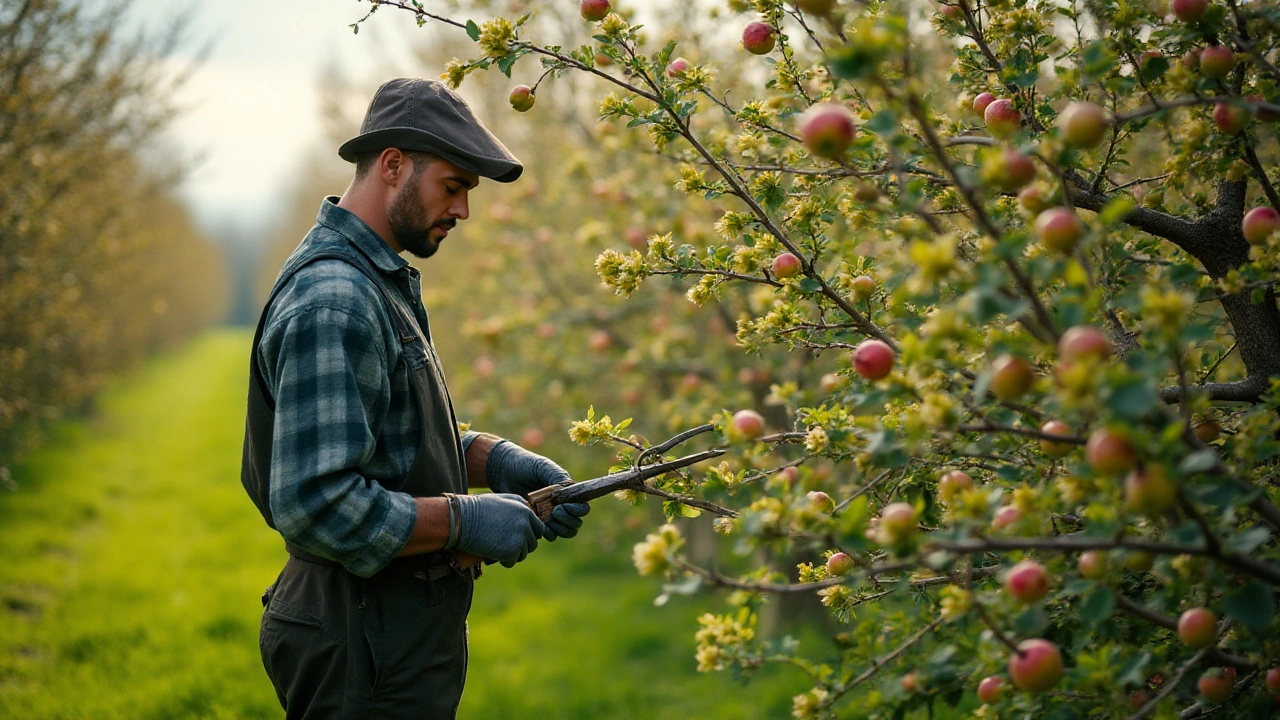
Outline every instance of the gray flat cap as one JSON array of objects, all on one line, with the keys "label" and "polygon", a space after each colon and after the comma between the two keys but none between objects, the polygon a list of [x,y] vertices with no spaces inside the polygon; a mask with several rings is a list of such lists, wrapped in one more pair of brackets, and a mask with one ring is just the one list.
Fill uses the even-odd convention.
[{"label": "gray flat cap", "polygon": [[381,151],[389,147],[435,154],[461,168],[500,182],[513,182],[522,174],[523,165],[476,117],[464,100],[440,81],[421,79],[399,78],[384,83],[373,97],[362,123],[360,134],[341,145],[337,153],[345,160],[353,163],[359,155]]}]

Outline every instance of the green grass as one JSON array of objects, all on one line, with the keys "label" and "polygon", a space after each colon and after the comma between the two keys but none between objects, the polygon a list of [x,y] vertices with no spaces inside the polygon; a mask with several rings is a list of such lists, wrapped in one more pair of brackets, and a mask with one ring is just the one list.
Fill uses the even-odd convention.
[{"label": "green grass", "polygon": [[[281,541],[262,522],[238,483],[249,334],[238,329],[210,332],[177,355],[160,359],[105,392],[94,418],[58,425],[49,443],[14,472],[18,490],[0,496],[0,718],[272,718],[282,716],[257,654],[259,597],[284,562]],[[744,718],[789,716],[790,696],[808,687],[796,671],[770,668],[745,687],[724,675],[694,673],[693,635],[697,613],[719,606],[709,598],[678,599],[662,609],[652,606],[658,583],[634,575],[628,556],[638,531],[622,529],[624,511],[604,500],[578,539],[546,545],[516,569],[493,568],[480,580],[471,621],[472,666],[460,715],[465,718]]]}]

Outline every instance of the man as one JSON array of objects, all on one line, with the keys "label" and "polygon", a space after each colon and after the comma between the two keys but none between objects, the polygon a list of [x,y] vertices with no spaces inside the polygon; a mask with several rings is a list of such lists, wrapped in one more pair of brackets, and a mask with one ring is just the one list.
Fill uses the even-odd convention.
[{"label": "man", "polygon": [[[263,662],[288,718],[454,718],[467,669],[466,620],[477,570],[465,562],[479,557],[511,567],[535,549],[539,538],[573,537],[590,507],[585,504],[559,506],[544,525],[521,496],[569,477],[556,463],[494,436],[470,432],[460,436],[421,298],[419,274],[399,254],[429,258],[468,211],[468,192],[484,177],[512,183],[524,168],[476,118],[464,101],[439,82],[399,78],[381,86],[368,109],[359,135],[340,146],[339,155],[357,165],[354,179],[341,198],[325,198],[315,225],[283,267],[259,324],[253,347],[242,481],[269,525],[282,533],[290,556],[277,581],[265,593],[260,639]],[[467,487],[489,487],[490,494],[467,495]]]}]

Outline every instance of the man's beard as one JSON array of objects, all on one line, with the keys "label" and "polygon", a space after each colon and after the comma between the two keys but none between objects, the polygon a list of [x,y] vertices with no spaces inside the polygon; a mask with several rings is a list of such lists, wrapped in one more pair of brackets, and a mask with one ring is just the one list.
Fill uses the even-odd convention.
[{"label": "man's beard", "polygon": [[403,249],[420,258],[429,258],[439,249],[439,241],[432,239],[431,233],[437,226],[451,228],[456,224],[456,220],[448,219],[434,223],[430,222],[427,212],[415,190],[417,184],[411,181],[402,187],[394,199],[388,211],[388,221],[391,232],[396,241]]}]

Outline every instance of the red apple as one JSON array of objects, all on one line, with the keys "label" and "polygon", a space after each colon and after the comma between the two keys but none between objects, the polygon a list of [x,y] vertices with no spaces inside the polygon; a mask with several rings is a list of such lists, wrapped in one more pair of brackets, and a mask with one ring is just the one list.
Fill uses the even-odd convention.
[{"label": "red apple", "polygon": [[977,692],[979,700],[985,704],[994,704],[1000,700],[1003,690],[1004,682],[1002,678],[998,676],[988,676],[979,683]]},{"label": "red apple", "polygon": [[1062,254],[1070,254],[1076,247],[1085,230],[1084,225],[1070,208],[1062,207],[1054,207],[1041,212],[1036,218],[1033,227],[1034,234],[1045,246]]},{"label": "red apple", "polygon": [[599,329],[592,332],[588,337],[587,343],[590,350],[594,352],[601,353],[606,351],[613,345],[613,339],[611,333],[603,329]]},{"label": "red apple", "polygon": [[1013,524],[1021,517],[1021,513],[1015,505],[1004,505],[997,510],[993,519],[992,525],[996,530],[1001,530]]},{"label": "red apple", "polygon": [[957,5],[943,5],[939,11],[944,17],[957,22],[963,22],[964,16],[963,9]]},{"label": "red apple", "polygon": [[736,412],[733,416],[726,434],[732,442],[752,441],[763,435],[765,424],[764,418],[758,412],[748,409],[744,409]]},{"label": "red apple", "polygon": [[835,502],[827,493],[820,491],[811,491],[806,494],[807,499],[821,512],[832,512],[835,508]]},{"label": "red apple", "polygon": [[894,362],[893,350],[885,343],[879,340],[871,339],[865,341],[858,345],[853,354],[853,362],[855,371],[864,378],[871,380],[878,380],[887,376],[892,369]]},{"label": "red apple", "polygon": [[759,21],[755,21],[750,23],[744,28],[742,38],[743,47],[750,53],[758,55],[766,55],[774,49],[776,39],[774,29],[766,23]]},{"label": "red apple", "polygon": [[1124,485],[1125,504],[1128,511],[1150,515],[1159,515],[1170,509],[1177,501],[1177,489],[1163,466],[1158,464],[1149,464],[1141,469],[1132,471],[1126,478]]},{"label": "red apple", "polygon": [[1133,468],[1138,459],[1136,450],[1124,435],[1114,430],[1104,428],[1096,430],[1090,435],[1085,448],[1087,462],[1092,469],[1100,474],[1112,476],[1119,475]]},{"label": "red apple", "polygon": [[543,445],[545,441],[545,436],[542,430],[535,428],[526,428],[521,435],[519,444],[523,447],[531,449],[535,449]]},{"label": "red apple", "polygon": [[1213,78],[1225,78],[1235,65],[1234,53],[1230,48],[1222,45],[1210,45],[1201,50],[1199,54],[1199,68],[1204,75]]},{"label": "red apple", "polygon": [[1112,353],[1110,342],[1103,332],[1091,326],[1074,326],[1063,333],[1060,339],[1058,347],[1060,360],[1069,363],[1087,358],[1104,361],[1110,358]]},{"label": "red apple", "polygon": [[678,57],[669,63],[665,71],[667,76],[674,78],[679,76],[686,72],[689,68],[690,64],[688,60],[682,57]]},{"label": "red apple", "polygon": [[514,110],[521,112],[525,112],[532,108],[536,100],[536,97],[530,87],[526,85],[517,85],[511,92],[509,96],[509,101]]},{"label": "red apple", "polygon": [[1006,149],[986,164],[983,170],[983,175],[986,180],[999,189],[1007,192],[1011,192],[1025,186],[1034,179],[1036,172],[1035,165],[1029,156],[1015,149]]},{"label": "red apple", "polygon": [[1221,426],[1215,419],[1207,419],[1198,423],[1193,426],[1193,433],[1201,442],[1208,443],[1215,441],[1220,436],[1221,430]]},{"label": "red apple", "polygon": [[1251,245],[1263,245],[1270,235],[1280,229],[1280,212],[1269,206],[1261,206],[1251,209],[1244,217],[1242,223],[1242,231],[1245,238]]},{"label": "red apple", "polygon": [[846,553],[842,552],[836,552],[827,559],[826,568],[829,574],[835,576],[843,576],[853,569],[854,565],[854,559]]},{"label": "red apple", "polygon": [[855,300],[862,301],[869,299],[874,293],[877,287],[877,283],[872,277],[865,275],[856,276],[851,282],[852,292]]},{"label": "red apple", "polygon": [[997,99],[991,92],[983,92],[976,96],[972,105],[974,111],[983,116],[987,107]]},{"label": "red apple", "polygon": [[1267,671],[1265,677],[1265,684],[1269,692],[1280,694],[1280,668],[1272,668]]},{"label": "red apple", "polygon": [[915,672],[910,672],[901,677],[901,685],[904,691],[908,693],[914,693],[920,688],[920,682]]},{"label": "red apple", "polygon": [[1020,397],[1029,391],[1035,382],[1035,372],[1028,361],[1020,357],[1008,354],[1004,354],[996,358],[992,366],[993,370],[990,386],[991,391],[1000,401],[1009,401]]},{"label": "red apple", "polygon": [[1202,675],[1198,683],[1198,689],[1204,697],[1216,703],[1222,703],[1229,699],[1233,693],[1236,676],[1234,668],[1228,667],[1210,669]]},{"label": "red apple", "polygon": [[1017,196],[1017,203],[1024,211],[1033,216],[1037,215],[1050,207],[1049,201],[1039,187],[1033,186],[1029,186],[1021,190]]},{"label": "red apple", "polygon": [[820,378],[819,387],[823,393],[830,394],[838,390],[843,383],[843,378],[837,374],[833,373],[827,373]]},{"label": "red apple", "polygon": [[993,100],[986,108],[983,113],[986,126],[989,132],[995,137],[1004,138],[1011,136],[1019,130],[1021,123],[1021,116],[1019,112],[1014,106],[1012,100],[1004,98]]},{"label": "red apple", "polygon": [[878,526],[884,537],[890,542],[898,542],[911,536],[917,529],[917,515],[914,507],[908,503],[898,502],[885,506],[881,513]]},{"label": "red apple", "polygon": [[1106,111],[1100,106],[1091,102],[1071,102],[1058,118],[1057,123],[1061,129],[1063,139],[1068,145],[1078,148],[1095,148],[1102,140],[1106,133],[1107,123]]},{"label": "red apple", "polygon": [[609,0],[581,0],[580,7],[581,16],[585,19],[593,22],[601,20],[610,12],[610,4]]},{"label": "red apple", "polygon": [[946,503],[951,503],[957,494],[973,487],[973,478],[968,474],[959,470],[952,470],[942,475],[938,481],[938,493],[941,500]]},{"label": "red apple", "polygon": [[1055,644],[1043,639],[1028,639],[1019,643],[1017,652],[1009,658],[1009,673],[1014,685],[1022,690],[1033,693],[1042,693],[1055,686],[1063,673],[1063,663],[1060,652]]},{"label": "red apple", "polygon": [[799,480],[799,470],[794,466],[788,466],[778,471],[777,476],[790,488],[795,486]]},{"label": "red apple", "polygon": [[1243,131],[1247,124],[1250,116],[1247,108],[1242,107],[1224,102],[1219,102],[1213,107],[1212,118],[1215,125],[1222,133],[1229,135],[1236,135]]},{"label": "red apple", "polygon": [[1193,22],[1201,18],[1207,9],[1208,0],[1172,0],[1171,8],[1175,16],[1180,20],[1187,23]]},{"label": "red apple", "polygon": [[824,102],[813,105],[801,115],[799,122],[800,135],[804,144],[814,155],[829,159],[839,158],[848,148],[856,135],[856,128],[851,115],[844,105],[831,102]]},{"label": "red apple", "polygon": [[1104,551],[1084,551],[1078,559],[1077,567],[1082,577],[1093,579],[1098,579],[1105,576],[1107,568],[1107,557]]},{"label": "red apple", "polygon": [[[1041,438],[1039,442],[1041,451],[1045,454],[1054,457],[1060,457],[1069,453],[1073,447],[1072,443]],[[1071,436],[1071,429],[1065,422],[1058,420],[1051,420],[1044,423],[1040,429],[1042,433],[1059,436]]]},{"label": "red apple", "polygon": [[1199,649],[1215,643],[1217,634],[1217,618],[1213,612],[1203,607],[1196,607],[1183,612],[1179,618],[1177,626],[1177,634],[1184,644],[1193,649]]},{"label": "red apple", "polygon": [[801,261],[797,256],[789,252],[784,252],[777,256],[772,263],[772,269],[773,273],[777,278],[782,279],[793,277],[801,273],[803,269]]},{"label": "red apple", "polygon": [[1023,603],[1030,603],[1041,599],[1048,593],[1049,581],[1045,568],[1037,562],[1024,560],[1013,567],[1005,577],[1004,584],[1006,591],[1016,599]]}]

